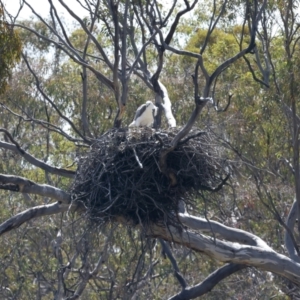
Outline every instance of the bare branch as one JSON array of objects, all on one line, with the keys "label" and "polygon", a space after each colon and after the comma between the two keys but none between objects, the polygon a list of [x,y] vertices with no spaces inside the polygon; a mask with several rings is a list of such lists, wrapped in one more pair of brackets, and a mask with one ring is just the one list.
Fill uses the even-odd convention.
[{"label": "bare branch", "polygon": [[177,27],[181,17],[185,14],[190,11],[194,8],[198,1],[199,0],[194,0],[194,1],[191,6],[188,1],[185,1],[186,7],[185,9],[179,12],[178,12],[172,25],[171,26],[170,30],[165,40],[165,42],[168,46],[169,45],[171,41]]},{"label": "bare branch", "polygon": [[129,78],[126,74],[127,51],[127,47],[128,23],[127,23],[129,7],[129,0],[126,0],[125,4],[122,28],[122,37],[121,42],[122,40],[121,57],[121,74],[122,90],[121,101],[122,105],[126,105],[127,100],[128,88],[128,82]]},{"label": "bare branch", "polygon": [[100,270],[103,265],[107,261],[108,257],[108,247],[111,240],[112,234],[114,230],[115,229],[111,229],[110,233],[107,237],[101,255],[98,260],[94,268],[90,273],[91,278],[92,277],[97,275],[98,274]]},{"label": "bare branch", "polygon": [[259,247],[273,251],[264,241],[257,236],[245,231],[236,228],[232,228],[215,221],[211,220],[207,221],[207,219],[199,217],[192,216],[187,214],[178,214],[179,218],[181,222],[189,227],[189,228],[203,232],[212,233],[220,236],[225,239],[229,241],[237,242],[243,244]]},{"label": "bare branch", "polygon": [[294,201],[294,202],[290,210],[286,223],[286,225],[289,229],[289,231],[287,230],[285,231],[284,236],[285,246],[291,258],[299,263],[300,263],[300,258],[295,248],[295,244],[292,238],[294,237],[292,235],[294,231],[294,226],[297,219],[297,201]]},{"label": "bare branch", "polygon": [[99,272],[103,264],[107,261],[108,253],[108,246],[110,242],[114,228],[112,228],[110,232],[110,233],[106,239],[102,252],[94,268],[90,273],[87,266],[89,265],[87,261],[85,263],[84,269],[82,273],[82,277],[81,281],[78,285],[74,293],[71,297],[67,298],[70,300],[78,299],[81,296],[85,289],[90,279],[96,276]]},{"label": "bare branch", "polygon": [[[137,52],[137,48],[135,47],[133,48],[136,49],[136,56],[135,60],[132,64],[128,73],[128,77],[130,77],[130,76],[134,70],[138,62],[140,63],[140,58],[142,54],[144,54],[146,48],[151,42],[155,37],[158,32],[156,31],[155,31],[148,40],[149,41],[145,42],[139,52]],[[131,43],[134,45],[135,46],[135,43]]]},{"label": "bare branch", "polygon": [[[254,16],[254,18],[251,29],[251,36],[250,41],[248,47],[243,50],[242,50],[234,56],[224,62],[219,66],[215,70],[210,77],[209,83],[209,87],[214,80],[224,69],[228,67],[227,66],[232,64],[237,60],[254,49],[255,47],[255,41],[258,23],[261,17],[262,12],[264,9],[266,5],[266,0],[264,0],[264,1],[259,11]],[[255,6],[257,6],[257,1],[255,1]]]},{"label": "bare branch", "polygon": [[49,197],[65,204],[69,204],[71,200],[70,194],[69,194],[62,190],[52,186],[44,184],[39,184],[20,176],[8,175],[0,174],[0,189],[7,190],[24,193],[40,195],[40,196]]},{"label": "bare branch", "polygon": [[[83,132],[89,137],[92,137],[89,127],[89,124],[87,116],[87,101],[88,93],[87,78],[88,80],[87,73],[87,69],[84,65],[81,78],[82,76],[82,89],[83,97],[81,113],[81,119]],[[88,35],[83,52],[83,58],[85,61],[87,53],[91,38]],[[95,23],[97,19],[97,15],[95,13],[94,17],[91,13],[91,19],[92,19],[90,28],[90,32],[92,32],[94,28]],[[95,10],[98,11],[100,3],[98,0]]]},{"label": "bare branch", "polygon": [[[173,150],[181,139],[186,136],[191,129],[200,113],[208,101],[212,100],[209,98],[210,88],[214,80],[230,65],[243,56],[251,51],[255,46],[255,40],[257,28],[258,21],[260,20],[261,14],[266,4],[266,0],[262,4],[260,11],[256,14],[257,8],[257,1],[255,1],[255,11],[254,18],[251,30],[251,39],[247,48],[241,51],[234,56],[224,62],[215,69],[215,70],[210,77],[205,69],[202,61],[202,57],[198,58],[198,62],[195,68],[195,73],[193,78],[195,87],[194,89],[195,103],[196,106],[189,119],[185,126],[181,130],[174,138],[172,142],[172,147],[163,154],[167,155],[167,153]],[[199,65],[206,79],[206,84],[204,89],[203,94],[205,98],[201,99],[198,94],[198,71]],[[209,33],[208,31],[207,35],[207,39],[212,32],[222,13],[222,11],[213,25],[212,21],[215,16],[212,16]],[[201,55],[205,48],[205,42],[200,53]],[[222,10],[225,10],[226,0],[223,5]]]},{"label": "bare branch", "polygon": [[[119,128],[121,125],[123,113],[125,112],[125,105],[121,101],[120,89],[119,78],[119,70],[120,52],[120,48],[119,44],[120,40],[120,29],[119,25],[118,6],[118,1],[109,0],[109,6],[112,16],[114,24],[114,57],[115,59],[113,67],[113,79],[115,98],[116,101],[118,106],[117,113],[114,122],[114,127]],[[125,51],[125,56],[126,52],[126,48],[122,50]]]},{"label": "bare branch", "polygon": [[[61,202],[57,202],[51,204],[38,206],[30,208],[10,218],[6,221],[1,224],[0,225],[0,236],[5,233],[9,231],[17,228],[23,224],[24,223],[35,218],[43,216],[57,214],[59,213],[68,211],[69,205],[59,203]],[[1,181],[1,176],[0,179]]]},{"label": "bare branch", "polygon": [[151,276],[153,271],[154,266],[158,264],[159,262],[159,260],[155,260],[155,261],[150,263],[149,267],[145,275],[141,278],[136,286],[134,293],[130,300],[135,300],[139,299],[139,292],[142,288],[148,284],[149,284],[149,280],[150,280],[155,276]]},{"label": "bare branch", "polygon": [[[288,226],[285,223],[281,217],[275,205],[272,197],[269,191],[263,182],[262,178],[261,180],[259,173],[254,176],[256,178],[257,192],[258,196],[259,196],[261,201],[266,207],[274,216],[274,217],[278,222],[285,230],[286,234],[288,234],[290,238],[289,237],[288,241],[293,243],[293,244],[294,249],[297,253],[299,257],[300,252],[295,238],[293,234],[293,230]],[[264,201],[264,197],[263,197],[261,188],[261,186],[264,192],[264,193],[269,201],[268,202]],[[293,217],[293,213],[290,213],[289,215],[292,221]],[[294,225],[291,221],[290,226]],[[292,210],[295,209],[292,205]]]},{"label": "bare branch", "polygon": [[[69,38],[66,31],[64,26],[62,22],[61,21],[60,17],[58,15],[56,8],[53,4],[53,2],[52,0],[48,0],[50,5],[51,10],[53,10],[56,18],[62,31],[62,32],[67,44],[72,48],[74,49],[74,47],[69,39]],[[53,19],[53,24],[55,24],[55,22]],[[76,53],[75,51],[74,54]]]},{"label": "bare branch", "polygon": [[[250,62],[246,56],[243,56],[243,58],[245,61],[248,67],[248,68],[252,75],[252,78],[257,82],[267,87],[268,88],[269,88],[269,84],[266,82],[258,78],[257,77],[250,63]],[[266,73],[263,70],[262,69],[262,74]],[[261,66],[261,64],[259,63],[257,64]],[[257,51],[254,52],[257,53]]]},{"label": "bare branch", "polygon": [[184,50],[179,50],[165,43],[163,43],[163,45],[166,49],[167,50],[168,50],[176,54],[186,56],[192,57],[194,58],[198,58],[198,59],[202,57],[200,54]]},{"label": "bare branch", "polygon": [[214,20],[216,12],[216,0],[214,0],[213,5],[213,13],[211,17],[209,26],[207,34],[205,38],[205,40],[200,50],[200,52],[201,56],[204,52],[206,48],[210,37],[220,19],[225,10],[226,6],[228,1],[226,0],[223,3],[220,12],[215,21]]},{"label": "bare branch", "polygon": [[181,274],[176,260],[173,255],[169,247],[165,241],[161,239],[159,239],[159,241],[161,245],[164,252],[169,259],[171,263],[174,270],[174,274],[181,286],[184,291],[187,286],[187,284],[184,278]]},{"label": "bare branch", "polygon": [[[71,10],[69,6],[67,6],[63,0],[59,0],[59,2],[68,12],[81,26],[88,36],[90,36],[92,40],[101,54],[105,62],[110,69],[113,70],[113,65],[108,58],[105,52],[99,43],[97,39],[88,29],[81,18],[80,18]],[[112,85],[111,87],[113,87]]]},{"label": "bare branch", "polygon": [[200,98],[196,99],[196,103],[197,103],[195,108],[191,115],[189,120],[188,121],[185,125],[174,138],[171,144],[171,145],[173,149],[172,150],[176,147],[180,140],[186,136],[189,132],[194,124],[198,116],[201,112],[205,106],[207,102],[212,102],[212,99],[210,98],[205,98],[203,99]]},{"label": "bare branch", "polygon": [[38,37],[54,45],[59,49],[60,49],[66,53],[73,61],[81,65],[86,67],[94,73],[98,80],[102,82],[108,87],[112,90],[114,89],[112,81],[110,80],[100,72],[98,71],[86,62],[80,57],[71,53],[73,53],[73,51],[69,52],[65,47],[64,49],[65,44],[59,44],[61,43],[55,41],[40,34],[36,31],[30,28],[20,24],[14,24],[15,28],[16,27],[22,28],[29,31],[33,33]]},{"label": "bare branch", "polygon": [[[72,45],[67,37],[67,42],[64,41],[64,40],[57,31],[56,29],[49,25],[47,21],[40,15],[36,12],[32,6],[25,0],[23,0],[25,4],[29,7],[34,15],[37,16],[40,21],[44,24],[45,24],[48,29],[55,35],[62,45],[64,45],[68,50],[69,51],[79,59],[81,59],[79,55],[72,46]],[[52,10],[53,8],[52,3],[50,3],[50,6]],[[63,33],[65,33],[64,31],[63,29]],[[55,27],[55,22],[54,25]]]},{"label": "bare branch", "polygon": [[236,264],[240,264],[258,267],[266,271],[269,271],[284,277],[299,285],[300,283],[300,264],[283,255],[269,249],[254,246],[242,245],[235,243],[226,242],[189,231],[178,232],[179,230],[171,226],[165,227],[153,225],[149,231],[149,235],[167,240],[184,245],[191,249],[204,253],[213,258],[223,262],[231,262]]},{"label": "bare branch", "polygon": [[202,282],[197,285],[185,289],[176,295],[168,299],[171,300],[187,300],[196,298],[201,296],[211,291],[218,283],[234,273],[243,269],[247,267],[246,265],[236,264],[231,263],[223,266],[212,273]]},{"label": "bare branch", "polygon": [[0,128],[0,132],[4,132],[9,138],[13,144],[8,143],[0,141],[0,148],[2,148],[7,149],[19,154],[27,161],[33,165],[42,169],[52,174],[54,174],[70,178],[73,178],[75,174],[75,171],[54,167],[36,158],[28,153],[23,149],[20,146],[12,137],[6,129]]},{"label": "bare branch", "polygon": [[218,107],[219,103],[219,101],[216,103],[215,101],[214,105],[215,103],[214,107],[217,112],[223,112],[227,111],[227,110],[229,107],[231,103],[231,100],[233,96],[233,94],[229,94],[228,96],[228,100],[226,105],[223,109],[219,109]]},{"label": "bare branch", "polygon": [[34,71],[31,67],[25,55],[22,52],[22,56],[29,70],[34,77],[36,82],[36,86],[38,90],[43,96],[51,105],[62,119],[63,119],[69,124],[76,134],[78,134],[85,142],[90,143],[88,139],[78,130],[73,122],[61,112],[55,104],[45,93],[41,87],[41,85],[38,77]]},{"label": "bare branch", "polygon": [[[13,111],[8,107],[2,103],[0,101],[0,105],[10,113],[14,116],[19,118],[26,122],[33,122],[47,129],[47,130],[55,132],[63,136],[69,140],[75,143],[82,142],[82,139],[77,139],[72,137],[60,128],[57,126],[53,124],[43,120],[36,119],[29,115],[25,110],[20,107],[19,108],[27,117],[27,118]],[[17,107],[18,105],[14,100],[13,102]]]}]

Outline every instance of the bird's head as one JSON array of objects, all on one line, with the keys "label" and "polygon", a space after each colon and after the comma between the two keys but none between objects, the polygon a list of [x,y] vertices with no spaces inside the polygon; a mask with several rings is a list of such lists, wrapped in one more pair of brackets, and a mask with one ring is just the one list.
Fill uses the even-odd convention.
[{"label": "bird's head", "polygon": [[146,106],[151,108],[155,105],[152,103],[152,100],[151,102],[150,100],[146,102]]},{"label": "bird's head", "polygon": [[156,116],[158,108],[158,107],[154,105],[152,101],[147,101],[146,104],[146,108],[149,109],[154,110],[154,116]]}]

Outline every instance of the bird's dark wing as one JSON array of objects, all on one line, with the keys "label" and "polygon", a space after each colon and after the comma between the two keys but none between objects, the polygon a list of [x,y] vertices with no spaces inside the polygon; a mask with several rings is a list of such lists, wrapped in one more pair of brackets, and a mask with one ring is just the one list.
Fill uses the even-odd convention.
[{"label": "bird's dark wing", "polygon": [[147,107],[146,104],[142,104],[144,105],[139,106],[136,112],[134,119],[135,120],[143,114]]}]

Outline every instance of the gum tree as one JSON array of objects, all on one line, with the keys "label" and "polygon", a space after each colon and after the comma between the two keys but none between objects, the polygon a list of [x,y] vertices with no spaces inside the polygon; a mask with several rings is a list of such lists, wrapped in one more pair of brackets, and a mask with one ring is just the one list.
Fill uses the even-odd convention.
[{"label": "gum tree", "polygon": [[[51,291],[56,299],[73,299],[101,295],[108,298],[120,297],[134,299],[147,295],[146,286],[155,284],[155,279],[161,275],[154,274],[159,261],[154,238],[158,241],[163,253],[170,261],[181,293],[162,295],[171,299],[192,299],[203,295],[229,276],[250,266],[281,276],[296,285],[300,283],[298,255],[293,252],[297,249],[290,216],[287,226],[282,220],[281,224],[287,233],[286,244],[289,256],[276,251],[257,235],[248,231],[228,226],[214,220],[189,214],[183,207],[178,213],[178,218],[185,229],[180,231],[174,226],[163,227],[151,224],[140,243],[141,254],[124,258],[130,264],[136,263],[132,279],[119,279],[123,266],[119,256],[128,246],[119,242],[116,236],[121,235],[118,225],[114,223],[101,231],[100,237],[84,227],[84,220],[80,218],[85,208],[77,206],[72,202],[68,187],[76,174],[76,156],[92,145],[109,124],[116,129],[123,128],[130,117],[126,115],[126,107],[133,107],[132,103],[136,100],[133,85],[149,95],[153,95],[159,110],[155,123],[156,130],[163,126],[171,128],[178,126],[171,107],[179,99],[170,99],[167,84],[168,79],[164,74],[173,55],[187,60],[192,69],[190,79],[192,88],[189,94],[193,104],[191,114],[167,147],[163,148],[158,162],[162,173],[172,182],[174,173],[167,166],[167,158],[189,135],[205,106],[212,101],[217,112],[222,110],[218,108],[218,87],[223,75],[238,62],[244,62],[254,80],[265,87],[270,85],[269,79],[270,49],[264,36],[267,32],[265,14],[273,12],[266,1],[243,1],[235,3],[228,1],[212,1],[209,5],[196,1],[174,1],[165,6],[159,1],[80,1],[84,18],[74,13],[71,6],[62,0],[58,1],[76,23],[76,30],[71,33],[59,14],[55,4],[49,0],[49,18],[43,17],[25,0],[21,4],[30,8],[38,22],[21,22],[7,12],[8,25],[23,31],[24,37],[30,37],[31,49],[24,47],[21,66],[29,75],[27,101],[17,103],[13,91],[1,105],[1,113],[10,116],[14,121],[2,125],[3,138],[0,143],[2,157],[10,153],[18,155],[20,168],[2,167],[4,173],[0,175],[0,189],[7,191],[1,195],[4,200],[8,193],[12,198],[21,195],[31,203],[36,202],[35,206],[3,216],[0,232],[4,237],[17,228],[37,221],[44,216],[61,216],[61,225],[48,247],[52,247],[51,260],[47,266],[56,272],[55,281],[48,281],[43,274],[43,269],[30,275],[38,286],[38,298]],[[200,283],[191,285],[181,272],[169,246],[171,242],[196,252],[203,253],[223,264]],[[215,65],[211,64],[209,55],[214,37],[226,23],[227,18],[239,24],[235,37],[237,50],[227,56],[219,58]],[[203,39],[197,50],[184,47],[180,38],[181,27],[192,14],[194,10],[198,11],[199,20],[192,18],[191,22],[203,27]],[[40,65],[36,64],[34,52],[38,45],[54,54],[55,60],[43,75],[39,72]],[[77,238],[70,239],[67,246],[63,246],[65,238],[63,223],[78,224],[79,228],[69,225],[68,235],[78,230]],[[290,20],[294,7],[287,7],[285,16],[281,10],[283,24],[296,25],[295,19]],[[294,164],[296,175],[298,166],[298,149],[294,142]],[[69,68],[76,68],[76,77],[66,79]],[[43,156],[34,148],[35,140],[44,139],[39,148]],[[134,245],[137,234],[134,228],[128,235]],[[296,31],[290,30],[285,34],[294,41]],[[265,185],[256,177],[260,191]],[[226,97],[228,102],[227,109],[233,95],[228,93]],[[294,136],[298,134],[296,121],[293,128]],[[297,119],[296,110],[292,108],[293,120]],[[95,127],[94,123],[104,126],[103,131]],[[72,90],[73,85],[80,88],[80,92]],[[20,284],[19,290],[5,291],[17,294],[21,288]],[[31,141],[23,141],[28,133]],[[27,287],[29,295],[35,289]],[[40,128],[38,137],[34,128]],[[64,153],[63,158],[59,157],[60,150]],[[128,226],[121,221],[119,226]],[[289,58],[289,47],[285,49]],[[245,157],[246,164],[251,165]],[[47,66],[47,55],[44,62]]]}]

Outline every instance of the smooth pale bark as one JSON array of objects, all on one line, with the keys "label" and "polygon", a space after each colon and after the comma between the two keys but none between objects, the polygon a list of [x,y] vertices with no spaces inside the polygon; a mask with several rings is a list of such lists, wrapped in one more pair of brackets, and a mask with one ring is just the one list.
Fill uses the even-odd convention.
[{"label": "smooth pale bark", "polygon": [[300,264],[287,257],[272,250],[259,247],[238,244],[219,240],[186,230],[179,232],[179,230],[171,226],[167,228],[155,225],[152,225],[148,232],[149,235],[180,244],[199,252],[206,254],[212,258],[222,262],[228,262],[256,267],[266,271],[269,271],[286,278],[297,284],[300,284]]},{"label": "smooth pale bark", "polygon": [[5,233],[9,231],[17,228],[26,222],[35,218],[44,216],[49,215],[51,215],[63,212],[68,211],[69,205],[59,203],[61,202],[56,202],[48,205],[44,205],[33,207],[22,212],[12,217],[6,221],[1,224],[0,225],[0,236]]},{"label": "smooth pale bark", "polygon": [[246,231],[235,228],[229,227],[218,222],[210,220],[206,220],[205,218],[197,217],[191,215],[185,214],[178,214],[179,218],[182,223],[190,228],[195,230],[199,230],[202,232],[206,232],[221,236],[223,238],[229,241],[236,242],[243,244],[260,247],[273,251],[264,241],[257,236]]},{"label": "smooth pale bark", "polygon": [[8,190],[17,192],[40,195],[45,197],[49,197],[56,200],[64,203],[69,204],[71,200],[71,195],[62,190],[52,186],[44,184],[38,184],[34,182],[23,177],[11,175],[0,174],[0,189]]},{"label": "smooth pale bark", "polygon": [[[296,248],[295,250],[294,244],[290,235],[289,232],[285,231],[284,239],[285,243],[285,246],[291,258],[299,263],[300,263],[300,258],[297,253]],[[292,234],[294,231],[294,229],[295,223],[297,219],[297,201],[295,201],[292,206],[288,216],[286,224]]]}]

